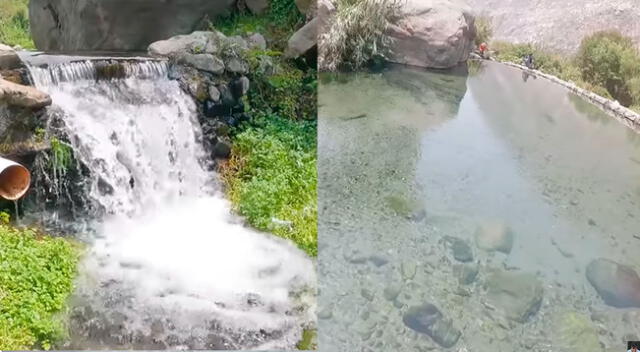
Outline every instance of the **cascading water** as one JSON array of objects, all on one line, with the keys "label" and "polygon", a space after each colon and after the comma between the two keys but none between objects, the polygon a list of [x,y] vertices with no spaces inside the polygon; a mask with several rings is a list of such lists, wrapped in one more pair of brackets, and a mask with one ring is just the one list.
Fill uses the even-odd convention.
[{"label": "cascading water", "polygon": [[[82,265],[71,316],[71,348],[272,349],[292,349],[300,338],[303,327],[314,324],[315,278],[313,262],[290,243],[246,228],[230,214],[229,205],[219,193],[216,178],[201,142],[201,133],[193,100],[181,90],[177,82],[167,78],[168,65],[162,61],[122,62],[107,70],[89,61],[44,68],[30,67],[35,86],[51,95],[53,103],[49,113],[58,117],[74,151],[74,157],[90,171],[90,177],[84,184],[89,201],[97,210],[89,220],[92,235],[89,248]],[[101,79],[100,75],[107,71],[116,73],[112,79]]]}]

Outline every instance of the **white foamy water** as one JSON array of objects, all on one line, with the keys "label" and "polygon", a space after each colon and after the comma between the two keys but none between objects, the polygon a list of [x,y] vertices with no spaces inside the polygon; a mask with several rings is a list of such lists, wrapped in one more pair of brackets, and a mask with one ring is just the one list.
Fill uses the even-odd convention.
[{"label": "white foamy water", "polygon": [[31,68],[37,87],[51,94],[53,101],[51,112],[62,119],[78,159],[91,170],[91,179],[87,186],[88,197],[101,210],[93,221],[96,234],[85,260],[79,282],[79,303],[84,309],[76,319],[75,346],[87,347],[220,348],[292,348],[301,334],[302,326],[313,321],[313,298],[308,302],[292,293],[316,287],[313,262],[291,243],[248,229],[231,215],[229,204],[218,191],[215,173],[208,171],[208,157],[202,146],[200,129],[193,100],[178,87],[178,82],[167,79],[166,63],[152,62],[124,65],[127,79],[99,80],[92,62],[80,62],[46,69]]}]

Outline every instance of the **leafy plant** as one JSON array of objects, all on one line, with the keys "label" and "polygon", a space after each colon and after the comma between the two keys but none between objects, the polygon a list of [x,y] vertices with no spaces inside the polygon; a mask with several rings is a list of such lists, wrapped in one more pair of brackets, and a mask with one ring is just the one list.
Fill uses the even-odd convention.
[{"label": "leafy plant", "polygon": [[223,171],[223,177],[231,200],[239,213],[245,217],[251,225],[261,230],[270,231],[279,236],[290,239],[309,254],[315,256],[317,252],[317,216],[316,121],[293,121],[273,115],[266,115],[256,120],[254,124],[235,136],[231,158]]},{"label": "leafy plant", "polygon": [[636,49],[632,40],[614,31],[602,31],[594,34],[583,39],[576,60],[581,70],[583,80],[591,84],[604,87],[609,93],[623,105],[628,106],[640,102],[640,95],[636,90],[634,79],[640,76],[640,55]]},{"label": "leafy plant", "polygon": [[475,20],[476,34],[475,41],[475,45],[478,46],[482,43],[489,43],[493,35],[493,27],[490,18],[486,16],[478,16]]},{"label": "leafy plant", "polygon": [[66,143],[54,137],[51,140],[51,148],[50,167],[59,175],[64,175],[69,167],[73,161],[73,151],[71,147]]},{"label": "leafy plant", "polygon": [[5,224],[0,224],[0,350],[49,349],[57,341],[65,336],[63,320],[59,314],[64,312],[66,299],[72,291],[80,250],[78,246],[64,239],[47,237],[31,229],[18,230]]}]

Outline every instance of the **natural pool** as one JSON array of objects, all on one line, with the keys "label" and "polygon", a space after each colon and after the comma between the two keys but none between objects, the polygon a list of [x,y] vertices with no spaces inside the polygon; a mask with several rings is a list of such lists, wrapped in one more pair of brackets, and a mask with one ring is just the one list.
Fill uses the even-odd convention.
[{"label": "natural pool", "polygon": [[343,74],[323,77],[319,97],[319,274],[320,280],[319,345],[328,351],[414,351],[437,350],[470,351],[565,351],[578,349],[589,351],[623,351],[627,340],[640,339],[640,286],[634,271],[640,269],[640,215],[640,135],[562,88],[544,80],[523,76],[518,70],[493,63],[474,64],[468,72],[437,73],[397,66],[380,73]]}]

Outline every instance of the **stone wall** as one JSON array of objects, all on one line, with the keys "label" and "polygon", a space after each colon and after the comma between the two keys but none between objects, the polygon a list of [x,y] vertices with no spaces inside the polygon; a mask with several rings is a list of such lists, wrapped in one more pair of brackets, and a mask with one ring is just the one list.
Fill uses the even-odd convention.
[{"label": "stone wall", "polygon": [[530,69],[525,66],[510,62],[503,62],[505,65],[517,68],[537,77],[541,77],[560,85],[568,89],[572,92],[598,107],[611,116],[615,117],[629,127],[640,133],[640,114],[621,105],[616,101],[605,98],[592,92],[577,86],[574,83],[565,81],[555,76],[547,74],[537,70]]}]

